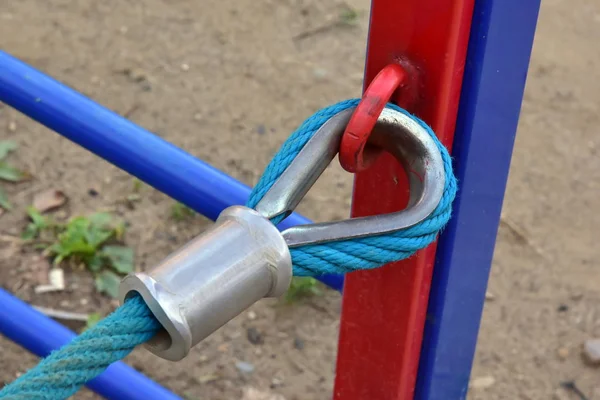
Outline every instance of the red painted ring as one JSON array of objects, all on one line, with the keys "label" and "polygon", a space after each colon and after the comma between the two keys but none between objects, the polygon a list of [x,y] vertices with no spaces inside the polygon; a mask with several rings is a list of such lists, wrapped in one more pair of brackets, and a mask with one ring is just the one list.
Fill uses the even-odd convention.
[{"label": "red painted ring", "polygon": [[375,125],[379,116],[394,93],[407,78],[407,72],[398,64],[389,64],[378,73],[366,89],[360,102],[356,108],[345,130],[341,140],[339,155],[339,162],[346,171],[353,173],[364,171],[376,160],[382,151],[372,147],[367,147],[367,142],[371,132]]}]

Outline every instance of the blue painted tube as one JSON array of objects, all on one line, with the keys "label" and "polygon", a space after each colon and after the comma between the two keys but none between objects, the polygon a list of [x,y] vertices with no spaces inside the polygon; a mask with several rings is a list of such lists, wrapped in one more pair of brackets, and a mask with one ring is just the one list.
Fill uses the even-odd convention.
[{"label": "blue painted tube", "polygon": [[[250,193],[249,187],[124,118],[4,52],[0,50],[0,100],[143,181],[214,221],[222,210],[232,205],[244,204]],[[294,212],[279,225],[280,230],[296,225],[311,223],[308,219]],[[336,290],[342,290],[343,276],[324,276],[319,279]]]},{"label": "blue painted tube", "polygon": [[475,2],[470,39],[452,155],[455,162],[455,172],[460,184],[458,196],[453,205],[453,217],[439,239],[421,355],[415,400],[430,400],[465,399],[467,391],[494,248],[525,83],[540,4],[540,0],[481,0]]},{"label": "blue painted tube", "polygon": [[[47,356],[50,352],[70,342],[77,335],[60,324],[37,311],[24,302],[0,288],[0,332],[9,339],[26,348],[35,354],[41,357]],[[90,389],[107,399],[120,400],[183,400],[179,397],[147,377],[121,362],[113,363],[105,372],[86,384]]]}]

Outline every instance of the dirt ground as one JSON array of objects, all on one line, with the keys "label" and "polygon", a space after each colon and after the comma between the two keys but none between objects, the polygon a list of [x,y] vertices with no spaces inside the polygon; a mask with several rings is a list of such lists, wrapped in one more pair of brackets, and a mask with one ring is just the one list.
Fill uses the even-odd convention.
[{"label": "dirt ground", "polygon": [[[115,1],[55,0],[0,1],[0,47],[251,186],[279,145],[302,120],[321,107],[360,94],[368,18],[368,0],[335,1],[241,0],[234,2],[178,0]],[[473,373],[472,399],[578,399],[577,395],[561,388],[561,382],[572,381],[591,399],[600,399],[600,370],[587,366],[580,355],[583,340],[600,335],[600,277],[596,264],[600,251],[592,236],[600,220],[593,210],[600,206],[600,141],[596,132],[600,119],[600,3],[594,0],[544,0],[523,108]],[[45,265],[32,250],[22,248],[17,238],[26,223],[24,211],[36,194],[51,187],[65,192],[70,201],[55,214],[58,219],[108,209],[130,224],[125,241],[136,250],[136,266],[152,265],[211,223],[199,216],[176,222],[169,215],[174,201],[146,186],[133,210],[124,206],[122,200],[132,193],[133,178],[5,106],[0,108],[0,138],[18,141],[20,148],[9,160],[13,164],[32,173],[34,179],[20,184],[2,184],[16,208],[0,216],[0,285],[31,304],[79,312],[110,312],[116,303],[95,291],[90,273],[65,268],[67,289],[60,293],[34,294]],[[249,388],[283,396],[271,399],[323,400],[331,398],[341,296],[330,290],[322,296],[288,305],[276,300],[261,301],[194,349],[188,359],[173,365],[138,348],[126,362],[187,399],[250,399]],[[349,212],[351,177],[333,164],[298,209],[315,221],[342,218]],[[36,363],[37,358],[0,337],[0,384],[7,383]],[[250,327],[259,332],[262,343],[250,344],[247,333]],[[243,374],[235,365],[241,361],[254,365],[254,371]],[[99,398],[85,389],[75,399]],[[347,9],[359,11],[356,20]]]}]

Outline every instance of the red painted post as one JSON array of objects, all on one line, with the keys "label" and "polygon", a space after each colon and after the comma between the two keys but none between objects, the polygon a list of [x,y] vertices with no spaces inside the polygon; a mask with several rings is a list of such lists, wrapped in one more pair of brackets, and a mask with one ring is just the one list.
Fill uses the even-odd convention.
[{"label": "red painted post", "polygon": [[[356,272],[347,275],[345,282],[334,395],[335,400],[408,400],[413,398],[424,324],[435,255],[435,243],[411,258],[371,271]],[[365,76],[365,87],[382,68],[392,62],[407,63],[417,71],[419,76],[417,86],[403,89],[417,93],[416,101],[409,103],[402,100],[412,96],[399,97],[399,103],[430,124],[444,145],[451,147],[460,93],[474,0],[372,0],[371,16]],[[408,183],[402,168],[389,155],[385,154],[369,169],[356,175],[352,211],[352,216],[365,216],[397,211],[405,207],[408,200]]]}]

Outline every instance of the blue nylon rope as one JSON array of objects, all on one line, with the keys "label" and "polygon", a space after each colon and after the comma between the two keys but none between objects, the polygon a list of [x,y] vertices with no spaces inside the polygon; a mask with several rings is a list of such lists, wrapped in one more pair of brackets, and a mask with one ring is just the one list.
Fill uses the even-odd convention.
[{"label": "blue nylon rope", "polygon": [[[141,298],[136,295],[103,320],[60,349],[53,352],[36,366],[0,391],[0,400],[52,400],[65,399],[77,392],[85,383],[99,375],[112,363],[124,358],[137,346],[151,339],[161,327]],[[434,140],[442,155],[446,177],[446,184],[442,198],[436,210],[424,221],[408,229],[395,233],[318,245],[303,246],[291,250],[294,271],[294,275],[303,276],[326,274],[342,274],[356,270],[369,269],[407,258],[434,241],[451,216],[451,205],[457,192],[457,183],[452,171],[451,158],[444,146],[439,142],[430,128],[421,120],[392,104],[386,106],[409,116],[427,130]],[[286,141],[267,167],[263,175],[253,190],[247,203],[248,207],[254,207],[319,128],[331,117],[339,112],[357,105],[359,100],[353,99],[344,101],[320,110],[306,120]],[[272,222],[279,223],[280,219]]]},{"label": "blue nylon rope", "polygon": [[[445,172],[445,186],[443,196],[434,212],[426,219],[413,227],[394,233],[317,245],[309,245],[291,249],[294,272],[295,276],[312,276],[324,274],[342,274],[358,270],[371,269],[391,262],[408,258],[416,252],[432,243],[451,217],[451,206],[457,192],[457,183],[452,170],[452,161],[447,149],[441,144],[429,126],[425,122],[395,105],[388,103],[387,107],[409,116],[425,129],[434,140],[442,156]],[[358,105],[359,99],[352,99],[343,101],[320,110],[307,119],[286,141],[268,165],[265,171],[251,193],[247,203],[248,207],[254,208],[270,188],[320,127],[335,114]],[[275,224],[281,220],[273,220]]]},{"label": "blue nylon rope", "polygon": [[73,395],[87,382],[99,375],[111,364],[126,357],[136,346],[145,342],[152,338],[161,327],[160,323],[156,320],[140,296],[135,296],[93,327],[85,331],[71,342],[60,349],[53,352],[36,366],[5,387],[0,392],[0,398],[4,400],[50,400],[65,399]]}]

